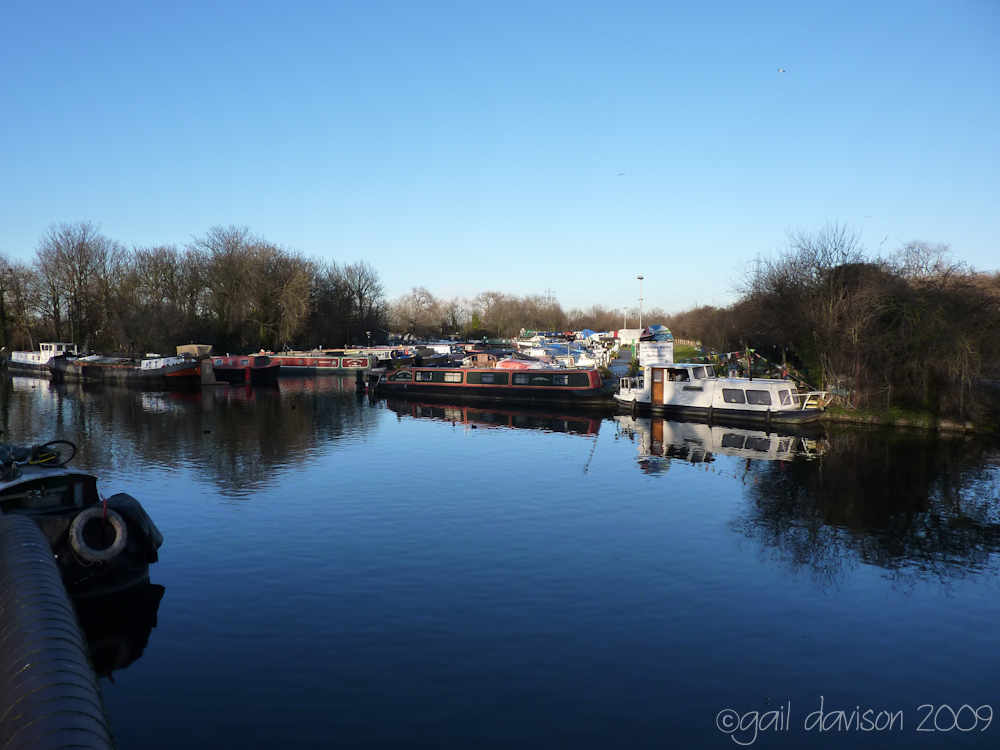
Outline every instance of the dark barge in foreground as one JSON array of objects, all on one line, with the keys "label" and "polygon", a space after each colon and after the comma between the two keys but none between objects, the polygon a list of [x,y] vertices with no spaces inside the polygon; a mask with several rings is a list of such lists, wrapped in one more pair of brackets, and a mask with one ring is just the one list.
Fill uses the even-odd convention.
[{"label": "dark barge in foreground", "polygon": [[150,357],[140,360],[125,357],[91,356],[72,359],[63,355],[53,357],[49,363],[52,379],[57,382],[66,381],[113,383],[154,390],[199,388],[201,384],[201,366],[199,360],[186,356],[164,357]]},{"label": "dark barge in foreground", "polygon": [[611,405],[610,394],[597,370],[562,370],[552,369],[506,370],[487,368],[468,368],[452,369],[436,367],[424,368],[401,368],[378,377],[375,387],[381,393],[414,398],[445,398],[500,403],[550,404],[555,403],[607,407]]},{"label": "dark barge in foreground", "polygon": [[156,561],[163,537],[138,500],[124,493],[118,493],[104,499],[98,489],[96,477],[88,473],[64,468],[76,452],[76,446],[67,441],[57,440],[42,445],[29,447],[0,444],[0,515],[16,514],[30,517],[42,531],[48,542],[67,591],[73,597],[100,596],[128,589],[148,580],[148,566]]}]

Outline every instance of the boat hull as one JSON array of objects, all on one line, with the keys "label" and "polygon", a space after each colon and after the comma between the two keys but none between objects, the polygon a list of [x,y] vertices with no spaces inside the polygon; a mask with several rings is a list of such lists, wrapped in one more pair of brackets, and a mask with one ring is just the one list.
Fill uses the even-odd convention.
[{"label": "boat hull", "polygon": [[615,399],[620,409],[640,413],[667,416],[674,416],[691,419],[704,420],[722,423],[727,422],[765,424],[804,424],[819,420],[823,414],[823,409],[772,410],[768,411],[741,409],[727,409],[666,404],[652,404],[648,402]]},{"label": "boat hull", "polygon": [[214,368],[214,372],[217,379],[235,385],[242,385],[247,384],[247,374],[249,371],[249,384],[253,386],[276,386],[280,371],[280,366],[273,366],[264,368]]},{"label": "boat hull", "polygon": [[69,381],[95,383],[111,383],[152,390],[179,390],[201,388],[201,368],[197,362],[183,365],[146,370],[141,369],[131,364],[113,364],[79,361],[67,361],[55,357],[50,366],[52,379],[56,381]]},{"label": "boat hull", "polygon": [[6,366],[9,371],[13,373],[29,375],[38,377],[49,378],[51,374],[48,363],[42,364],[26,363],[13,360],[6,360]]},{"label": "boat hull", "polygon": [[460,388],[440,386],[430,386],[420,387],[401,385],[403,386],[379,386],[379,391],[398,397],[410,398],[453,399],[486,403],[515,403],[531,405],[556,404],[569,404],[587,406],[610,407],[611,402],[602,390],[573,391],[557,392],[551,390],[523,391],[513,391],[507,388]]}]

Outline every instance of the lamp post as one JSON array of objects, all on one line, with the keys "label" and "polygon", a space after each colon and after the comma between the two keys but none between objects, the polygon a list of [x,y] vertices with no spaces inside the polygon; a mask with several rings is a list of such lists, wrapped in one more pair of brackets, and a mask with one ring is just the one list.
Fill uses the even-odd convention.
[{"label": "lamp post", "polygon": [[645,277],[641,274],[636,277],[639,282],[639,302],[638,325],[641,333],[642,327],[642,305],[643,301],[642,290],[642,282]]}]

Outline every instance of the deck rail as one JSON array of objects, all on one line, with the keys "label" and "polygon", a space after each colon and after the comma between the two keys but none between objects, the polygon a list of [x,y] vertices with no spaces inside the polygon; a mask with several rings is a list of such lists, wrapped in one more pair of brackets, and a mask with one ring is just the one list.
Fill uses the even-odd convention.
[{"label": "deck rail", "polygon": [[827,391],[810,391],[802,393],[795,393],[794,397],[797,403],[798,408],[802,410],[813,408],[823,409],[829,402],[829,395]]}]

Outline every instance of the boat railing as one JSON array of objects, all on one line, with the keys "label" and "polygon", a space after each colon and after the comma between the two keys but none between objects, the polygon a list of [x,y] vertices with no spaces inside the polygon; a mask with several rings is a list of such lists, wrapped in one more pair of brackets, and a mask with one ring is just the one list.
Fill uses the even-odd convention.
[{"label": "boat railing", "polygon": [[829,402],[829,395],[827,391],[811,391],[807,392],[801,392],[795,393],[794,397],[800,410],[813,409],[823,409]]}]

